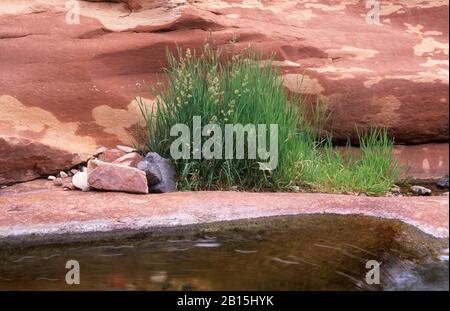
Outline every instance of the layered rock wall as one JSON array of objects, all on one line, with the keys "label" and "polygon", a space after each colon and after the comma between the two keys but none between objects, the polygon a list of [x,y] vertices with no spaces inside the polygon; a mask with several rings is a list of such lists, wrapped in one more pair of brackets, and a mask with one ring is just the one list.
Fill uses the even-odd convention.
[{"label": "layered rock wall", "polygon": [[[44,153],[48,150],[61,152],[57,163],[47,163],[46,167],[69,166],[86,159],[100,145],[130,144],[135,123],[140,120],[138,105],[134,98],[137,94],[137,83],[144,81],[152,85],[163,75],[161,68],[166,65],[166,48],[173,49],[177,45],[199,50],[207,37],[212,38],[214,45],[229,54],[251,45],[266,54],[276,52],[276,64],[280,65],[286,89],[326,99],[332,114],[328,126],[337,141],[345,141],[347,137],[356,138],[355,128],[386,127],[400,144],[413,144],[448,141],[448,1],[403,0],[379,1],[379,23],[373,24],[364,0],[274,0],[270,1],[244,0],[223,1],[215,0],[184,1],[178,0],[79,1],[79,21],[70,14],[74,0],[2,0],[0,4],[0,121],[1,153],[22,163],[24,173],[12,178],[15,165],[0,163],[0,181],[23,181],[50,172],[40,165],[42,157],[22,154],[23,142],[28,141],[32,149]],[[153,99],[146,95],[150,105]]]}]

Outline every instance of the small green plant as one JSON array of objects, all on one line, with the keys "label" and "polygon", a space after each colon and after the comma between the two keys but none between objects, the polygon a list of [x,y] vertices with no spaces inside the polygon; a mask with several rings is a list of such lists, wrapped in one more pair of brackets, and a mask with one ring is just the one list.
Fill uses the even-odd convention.
[{"label": "small green plant", "polygon": [[156,101],[156,109],[150,109],[138,95],[138,99],[145,122],[145,127],[138,129],[139,139],[144,142],[144,152],[151,150],[157,152],[165,157],[170,157],[170,145],[177,138],[170,135],[171,127],[176,124],[185,124],[191,126],[194,116],[201,116],[202,125],[208,124],[217,124],[222,130],[226,124],[278,124],[278,166],[272,170],[260,170],[259,159],[181,159],[174,161],[178,176],[178,187],[183,190],[228,189],[237,187],[246,190],[284,190],[296,185],[315,191],[337,192],[350,191],[363,191],[371,193],[383,193],[392,185],[397,176],[397,166],[392,156],[393,143],[388,137],[386,131],[374,130],[360,135],[361,155],[355,158],[350,152],[343,156],[331,145],[331,137],[321,140],[321,125],[326,117],[326,107],[317,102],[311,105],[305,96],[292,94],[288,97],[283,87],[283,82],[276,67],[269,61],[262,62],[261,56],[249,49],[226,60],[221,59],[221,51],[214,51],[206,43],[199,57],[188,49],[185,53],[178,49],[178,55],[168,54],[167,81],[150,90]]},{"label": "small green plant", "polygon": [[393,142],[388,136],[386,130],[381,130],[373,129],[366,133],[358,133],[360,146],[359,150],[353,150],[349,144],[344,148],[339,149],[332,146],[331,139],[327,139],[316,151],[314,158],[301,158],[297,164],[297,176],[296,180],[302,181],[316,191],[341,193],[342,192],[364,192],[368,194],[382,194],[389,190],[393,185],[399,174],[399,168],[396,160],[393,156]]}]

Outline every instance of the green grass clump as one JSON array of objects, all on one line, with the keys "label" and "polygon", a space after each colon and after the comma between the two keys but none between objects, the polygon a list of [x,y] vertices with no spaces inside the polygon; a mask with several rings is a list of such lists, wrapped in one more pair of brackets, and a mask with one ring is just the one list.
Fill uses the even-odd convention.
[{"label": "green grass clump", "polygon": [[326,117],[324,106],[317,103],[308,109],[307,100],[304,96],[293,94],[288,98],[277,68],[269,61],[261,62],[260,55],[248,50],[221,62],[221,51],[215,51],[206,44],[200,56],[193,54],[188,50],[183,54],[179,48],[178,55],[168,54],[167,82],[151,90],[156,99],[156,110],[146,106],[139,95],[138,99],[145,122],[144,136],[139,138],[144,140],[144,152],[151,150],[157,152],[165,157],[170,157],[170,145],[177,137],[170,137],[170,129],[175,124],[186,124],[192,129],[193,116],[202,116],[202,126],[208,123],[215,123],[224,131],[224,124],[266,124],[268,129],[270,124],[278,124],[278,167],[273,170],[259,170],[261,159],[182,159],[173,161],[178,175],[178,188],[183,190],[228,189],[237,187],[246,190],[286,190],[298,185],[312,191],[336,192],[353,191],[364,191],[370,193],[383,193],[391,187],[398,174],[397,166],[392,155],[393,142],[388,138],[386,131],[374,130],[360,135],[361,154],[357,158],[349,152],[344,156],[332,146],[330,137],[324,140],[320,138],[320,125]]}]

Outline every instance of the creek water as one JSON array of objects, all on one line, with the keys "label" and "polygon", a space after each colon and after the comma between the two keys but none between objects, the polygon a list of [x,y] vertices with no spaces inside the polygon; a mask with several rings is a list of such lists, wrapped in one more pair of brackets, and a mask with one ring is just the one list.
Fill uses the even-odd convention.
[{"label": "creek water", "polygon": [[[278,217],[156,231],[112,238],[87,243],[83,242],[46,245],[3,244],[0,248],[0,290],[449,290],[448,240],[434,238],[402,222],[361,216],[315,215],[311,216]],[[80,265],[80,285],[68,285],[65,280],[67,260],[77,260]],[[371,269],[366,268],[366,264],[370,259],[380,263],[380,284],[367,284],[366,275]]]}]

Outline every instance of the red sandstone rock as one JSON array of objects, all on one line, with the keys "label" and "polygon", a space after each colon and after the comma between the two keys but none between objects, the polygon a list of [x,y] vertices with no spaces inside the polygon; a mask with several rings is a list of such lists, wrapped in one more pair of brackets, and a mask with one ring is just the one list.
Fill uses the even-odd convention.
[{"label": "red sandstone rock", "polygon": [[8,184],[35,179],[41,176],[58,173],[62,169],[68,169],[84,160],[84,155],[73,153],[69,151],[53,147],[34,140],[28,139],[21,137],[15,137],[1,136],[0,130],[0,185]]},{"label": "red sandstone rock", "polygon": [[397,145],[394,150],[394,155],[398,157],[401,171],[400,178],[410,178],[422,180],[437,179],[449,174],[449,144],[426,144],[422,145],[404,146]]},{"label": "red sandstone rock", "polygon": [[141,155],[136,152],[133,152],[125,154],[111,163],[124,165],[132,167],[137,167],[137,164],[144,159]]},{"label": "red sandstone rock", "polygon": [[129,153],[135,152],[136,150],[135,148],[127,146],[117,145],[116,148],[124,152]]},{"label": "red sandstone rock", "polygon": [[62,178],[59,177],[52,180],[52,181],[55,186],[62,186],[63,184],[63,182]]},{"label": "red sandstone rock", "polygon": [[[362,130],[375,126],[386,127],[399,143],[448,142],[448,1],[380,1],[380,25],[369,24],[365,20],[368,11],[364,1],[291,0],[255,1],[167,1],[133,0],[131,15],[124,3],[81,1],[81,24],[66,24],[64,1],[40,0],[39,4],[26,0],[2,0],[8,4],[0,6],[0,139],[10,136],[30,142],[26,149],[0,140],[0,160],[0,185],[27,180],[71,167],[88,159],[99,145],[130,144],[135,124],[142,119],[136,101],[136,82],[144,80],[152,86],[162,74],[161,67],[166,65],[166,47],[174,50],[177,44],[199,50],[211,33],[215,47],[223,48],[225,55],[251,45],[265,54],[276,53],[275,64],[279,65],[286,89],[328,99],[331,118],[327,126],[337,140],[345,141],[349,137],[356,138],[355,128]],[[151,98],[145,100],[151,105]]]},{"label": "red sandstone rock", "polygon": [[[217,46],[231,52],[233,47],[230,42],[235,37],[234,49],[238,51],[250,44],[266,54],[277,52],[276,60],[284,75],[286,87],[292,90],[327,97],[333,114],[330,125],[336,138],[345,140],[349,134],[356,138],[355,128],[364,129],[375,125],[388,127],[400,143],[419,143],[448,140],[448,0],[420,1],[402,0],[381,2],[380,25],[369,24],[365,20],[368,11],[364,1],[305,1],[283,0],[242,2],[244,1],[159,1],[143,0],[130,15],[124,3],[89,2],[81,1],[81,23],[76,25],[66,23],[64,2],[52,0],[41,0],[39,8],[34,8],[31,1],[18,0],[0,9],[0,65],[3,73],[0,77],[0,119],[22,135],[37,135],[41,130],[31,127],[27,134],[20,130],[20,120],[38,124],[39,120],[23,116],[23,112],[41,111],[48,116],[46,124],[51,128],[60,128],[59,134],[73,143],[91,138],[88,144],[111,146],[121,143],[129,145],[134,124],[140,119],[139,109],[133,100],[136,95],[136,82],[144,80],[152,85],[161,73],[161,66],[166,66],[166,47],[174,49],[176,45],[199,49],[207,37],[211,34]],[[13,95],[20,110],[10,111],[4,104]]]},{"label": "red sandstone rock", "polygon": [[[400,179],[433,180],[438,179],[449,174],[449,143],[441,144],[406,145],[395,145],[393,153],[395,158],[397,159],[400,170]],[[359,156],[359,148],[351,148],[352,152],[355,156]],[[344,147],[339,147],[339,151],[344,154],[348,149]]]},{"label": "red sandstone rock", "polygon": [[125,152],[115,148],[113,149],[108,149],[100,154],[98,157],[98,158],[100,161],[112,163],[113,162],[126,154]]},{"label": "red sandstone rock", "polygon": [[105,146],[101,146],[99,147],[94,151],[93,156],[97,156],[102,153],[104,152],[109,148],[103,147]]},{"label": "red sandstone rock", "polygon": [[259,193],[237,192],[178,192],[140,196],[126,193],[110,192],[85,192],[75,191],[65,192],[59,187],[48,187],[48,180],[38,180],[31,182],[19,184],[0,190],[0,238],[34,234],[41,235],[51,235],[69,233],[86,233],[119,230],[151,230],[156,228],[241,219],[285,215],[318,214],[355,214],[393,219],[397,219],[417,227],[427,233],[440,237],[448,237],[449,227],[449,202],[447,197],[367,197],[327,194],[299,193]]},{"label": "red sandstone rock", "polygon": [[88,168],[87,172],[88,176],[88,185],[93,188],[102,190],[117,191],[136,193],[142,193],[147,194],[148,192],[147,178],[144,172],[132,167],[104,162],[97,160],[90,160],[88,163]]},{"label": "red sandstone rock", "polygon": [[72,182],[72,178],[70,177],[66,177],[68,178],[63,178],[62,181],[62,187],[65,189],[71,190],[75,190],[75,187],[73,183]]}]

